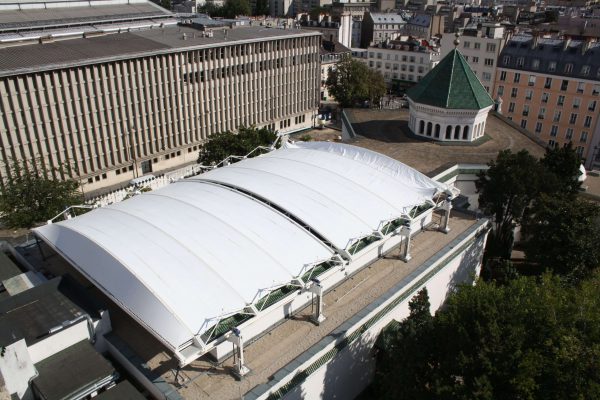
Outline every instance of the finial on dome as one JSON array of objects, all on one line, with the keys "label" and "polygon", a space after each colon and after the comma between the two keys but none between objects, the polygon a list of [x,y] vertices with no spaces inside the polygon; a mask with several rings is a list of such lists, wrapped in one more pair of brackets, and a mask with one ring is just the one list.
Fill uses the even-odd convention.
[{"label": "finial on dome", "polygon": [[459,36],[460,38],[460,33],[458,32],[455,33],[455,38],[456,38],[453,43],[454,43],[456,49],[460,43]]}]

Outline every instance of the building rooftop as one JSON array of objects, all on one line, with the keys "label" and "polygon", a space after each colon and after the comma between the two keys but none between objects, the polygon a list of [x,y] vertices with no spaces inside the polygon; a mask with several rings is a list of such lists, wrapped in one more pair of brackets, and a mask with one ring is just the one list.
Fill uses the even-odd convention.
[{"label": "building rooftop", "polygon": [[114,387],[99,394],[99,395],[93,398],[96,400],[145,400],[146,398],[128,381],[122,381]]},{"label": "building rooftop", "polygon": [[264,41],[294,36],[313,36],[321,33],[302,30],[259,27],[239,27],[215,32],[212,37],[204,36],[202,31],[188,26],[170,26],[165,28],[143,30],[135,32],[117,33],[94,37],[80,38],[41,44],[31,44],[0,49],[0,76],[5,76],[91,64],[189,50],[220,47],[227,44]]},{"label": "building rooftop", "polygon": [[369,13],[374,23],[379,24],[403,24],[406,22],[402,16],[398,14],[388,13]]},{"label": "building rooftop", "polygon": [[454,49],[443,58],[437,66],[421,79],[419,83],[407,91],[407,95],[413,102],[442,108],[455,109],[470,109],[479,110],[494,105],[493,101],[464,58],[458,50]]},{"label": "building rooftop", "polygon": [[[87,300],[88,296],[82,296],[72,280],[66,277],[57,277],[45,283],[22,292],[13,296],[4,298],[0,302],[0,345],[5,346],[23,338],[29,346],[40,341],[51,334],[52,329],[61,326],[65,323],[90,314],[83,309],[98,309],[98,305],[91,300]],[[73,299],[68,299],[67,294]]]},{"label": "building rooftop", "polygon": [[499,56],[498,63],[498,68],[506,68],[567,77],[600,81],[600,42],[552,38],[540,38],[529,35],[517,35],[510,39]]},{"label": "building rooftop", "polygon": [[110,363],[96,351],[88,341],[84,340],[39,362],[35,366],[39,375],[33,379],[32,384],[43,399],[54,400],[77,398],[80,394],[95,391],[116,379],[118,374]]},{"label": "building rooftop", "polygon": [[5,280],[12,278],[22,273],[22,272],[14,262],[2,251],[0,251],[0,283]]},{"label": "building rooftop", "polygon": [[[38,2],[30,0],[18,1],[0,1],[0,32],[27,29],[35,29],[72,26],[81,24],[100,23],[139,19],[144,18],[171,17],[172,13],[158,6],[150,1],[141,0],[133,1],[117,1],[113,0],[76,2],[65,8],[66,1],[48,1]],[[80,4],[87,4],[81,7]]]}]

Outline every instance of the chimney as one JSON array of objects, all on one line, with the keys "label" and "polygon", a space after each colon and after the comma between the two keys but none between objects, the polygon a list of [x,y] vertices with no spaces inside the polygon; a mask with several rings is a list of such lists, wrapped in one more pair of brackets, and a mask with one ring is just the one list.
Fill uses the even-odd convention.
[{"label": "chimney", "polygon": [[571,40],[572,39],[568,38],[564,40],[563,51],[567,50],[571,42]]}]

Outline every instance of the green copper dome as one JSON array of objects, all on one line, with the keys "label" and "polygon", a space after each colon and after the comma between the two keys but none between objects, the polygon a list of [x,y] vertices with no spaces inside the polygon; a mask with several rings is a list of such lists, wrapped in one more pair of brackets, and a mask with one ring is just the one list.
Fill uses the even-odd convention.
[{"label": "green copper dome", "polygon": [[426,75],[422,79],[418,84],[407,91],[407,95],[413,102],[442,108],[455,109],[472,109],[479,110],[495,104],[492,99],[469,66],[467,62],[458,50],[453,49],[447,56],[443,58],[437,66]]}]

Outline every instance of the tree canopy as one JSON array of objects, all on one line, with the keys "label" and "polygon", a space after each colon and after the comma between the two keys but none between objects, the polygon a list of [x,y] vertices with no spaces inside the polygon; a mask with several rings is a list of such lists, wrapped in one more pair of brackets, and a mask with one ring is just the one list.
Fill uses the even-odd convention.
[{"label": "tree canopy", "polygon": [[[208,141],[201,147],[198,159],[198,163],[205,165],[215,165],[231,155],[238,156],[244,156],[259,146],[271,146],[275,141],[277,137],[277,133],[267,128],[245,127],[240,127],[237,133],[228,131],[211,135]],[[255,155],[261,154],[257,152]]]},{"label": "tree canopy", "polygon": [[251,15],[251,8],[250,4],[248,0],[225,0],[224,4],[220,7],[216,6],[212,3],[208,2],[204,5],[199,7],[197,11],[201,13],[205,13],[213,17],[231,18],[235,18],[238,16],[246,16]]},{"label": "tree canopy", "polygon": [[345,56],[337,65],[335,70],[331,71],[326,82],[328,90],[332,94],[342,107],[349,107],[366,102],[372,104],[377,104],[386,92],[386,86],[383,77],[379,72],[369,69],[367,65],[360,61],[353,59],[349,56]]},{"label": "tree canopy", "polygon": [[62,167],[49,170],[42,167],[40,163],[24,163],[13,161],[9,169],[7,176],[3,181],[0,196],[0,210],[2,222],[9,228],[30,228],[39,222],[46,221],[63,211],[66,207],[81,203],[81,195],[78,191],[79,185],[76,181],[69,179],[62,180],[61,177],[67,177],[68,173],[67,169]]},{"label": "tree canopy", "polygon": [[[462,287],[448,299],[445,306],[427,323],[415,325],[413,311],[409,318],[395,327],[384,330],[380,343],[387,343],[378,356],[376,377],[372,388],[373,398],[386,399],[565,399],[585,399],[600,398],[600,317],[597,311],[600,304],[597,288],[600,284],[600,275],[597,271],[591,278],[575,286],[566,285],[557,277],[547,274],[540,277],[520,277],[503,286],[483,282]],[[389,359],[393,356],[393,368],[389,368]]]}]

